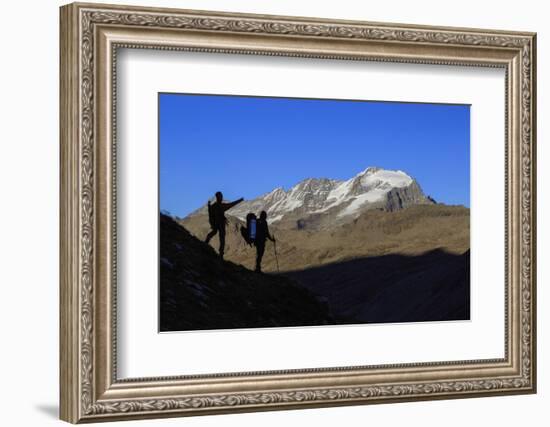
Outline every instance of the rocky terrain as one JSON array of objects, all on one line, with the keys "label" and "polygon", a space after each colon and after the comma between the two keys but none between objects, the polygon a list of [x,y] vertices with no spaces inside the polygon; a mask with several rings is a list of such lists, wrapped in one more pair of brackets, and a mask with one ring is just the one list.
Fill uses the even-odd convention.
[{"label": "rocky terrain", "polygon": [[338,319],[330,315],[328,307],[310,291],[296,283],[294,279],[288,277],[258,274],[238,265],[220,259],[212,248],[196,239],[170,217],[161,214],[160,221],[160,332],[170,331],[289,326],[321,325],[335,323]]}]

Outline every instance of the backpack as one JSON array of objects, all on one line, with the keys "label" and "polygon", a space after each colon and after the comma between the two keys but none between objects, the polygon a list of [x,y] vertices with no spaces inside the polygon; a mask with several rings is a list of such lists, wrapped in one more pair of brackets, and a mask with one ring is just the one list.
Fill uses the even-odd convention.
[{"label": "backpack", "polygon": [[246,217],[246,227],[241,226],[241,234],[246,242],[250,245],[252,245],[256,238],[257,228],[256,230],[257,220],[257,216],[253,213],[249,213]]},{"label": "backpack", "polygon": [[208,217],[209,223],[212,229],[215,229],[216,227],[216,220],[213,206],[212,205],[209,201],[208,203]]}]

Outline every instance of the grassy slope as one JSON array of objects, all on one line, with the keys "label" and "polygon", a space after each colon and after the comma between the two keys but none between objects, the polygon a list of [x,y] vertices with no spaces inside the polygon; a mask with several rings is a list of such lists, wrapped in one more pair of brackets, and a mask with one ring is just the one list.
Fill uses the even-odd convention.
[{"label": "grassy slope", "polygon": [[[391,254],[418,255],[434,249],[441,249],[454,254],[462,254],[470,248],[470,226],[469,209],[458,206],[434,205],[417,205],[397,212],[367,211],[354,221],[333,230],[293,229],[288,224],[271,226],[271,231],[276,234],[280,268],[284,271],[298,270],[355,258],[368,257]],[[247,246],[238,232],[239,221],[231,217],[227,235],[226,258],[253,269],[255,256],[254,249]],[[203,239],[209,228],[206,216],[195,216],[182,222],[192,233]],[[273,246],[269,241],[263,263],[265,271],[276,271],[276,266]],[[215,236],[210,245],[217,249],[218,241]]]}]

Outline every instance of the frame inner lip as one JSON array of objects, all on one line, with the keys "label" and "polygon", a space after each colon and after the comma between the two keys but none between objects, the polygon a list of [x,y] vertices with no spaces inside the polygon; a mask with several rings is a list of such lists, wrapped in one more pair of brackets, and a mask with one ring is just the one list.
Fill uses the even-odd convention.
[{"label": "frame inner lip", "polygon": [[[114,368],[111,380],[113,384],[148,383],[155,381],[177,381],[183,384],[195,380],[201,380],[235,378],[242,379],[248,377],[263,377],[276,375],[291,376],[297,376],[311,374],[327,374],[331,376],[361,375],[356,370],[368,375],[370,371],[378,369],[387,370],[394,369],[424,368],[428,371],[440,372],[440,367],[453,367],[453,369],[468,369],[485,368],[489,365],[496,365],[505,366],[510,363],[508,351],[509,344],[508,319],[505,315],[505,324],[504,357],[500,358],[402,363],[394,364],[340,366],[317,368],[305,368],[261,371],[225,372],[209,374],[177,375],[150,377],[117,378],[117,312],[115,304],[112,314],[114,320],[112,331],[112,363]],[[375,62],[390,62],[425,65],[448,65],[472,67],[504,68],[506,71],[505,80],[508,81],[508,63],[481,62],[462,62],[458,60],[451,63],[444,61],[408,58],[404,60],[395,60],[384,58],[362,56],[358,57],[342,57],[335,54],[319,55],[302,52],[298,54],[286,52],[281,52],[279,56]],[[210,48],[170,45],[169,50],[179,51],[236,54],[264,55],[271,56],[270,50],[252,49],[244,51],[239,50],[214,47]],[[113,82],[117,81],[116,70],[117,52],[119,48],[159,50],[166,50],[164,45],[129,43],[122,41],[110,40],[112,55],[111,77]],[[112,111],[116,111],[116,83],[112,84]],[[116,270],[113,276],[113,300],[116,301]],[[508,305],[507,275],[505,275],[505,305]],[[116,136],[116,114],[112,123],[112,134]],[[116,242],[116,220],[114,223],[112,239]],[[113,179],[112,192],[116,195],[116,179]],[[116,151],[116,137],[113,135],[113,151]],[[114,155],[112,168],[116,171],[116,159]],[[116,197],[113,201],[113,212],[116,212]],[[506,84],[505,91],[507,96],[508,88]],[[506,256],[508,252],[505,247]]]}]

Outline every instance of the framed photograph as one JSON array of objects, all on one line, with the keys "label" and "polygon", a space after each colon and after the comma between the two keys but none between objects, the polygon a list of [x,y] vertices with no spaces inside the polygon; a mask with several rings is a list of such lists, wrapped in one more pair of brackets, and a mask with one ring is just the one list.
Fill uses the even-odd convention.
[{"label": "framed photograph", "polygon": [[61,51],[60,116],[61,151],[60,418],[71,423],[527,393],[536,392],[536,331],[535,34],[531,33],[89,4],[73,4],[61,7]]}]

